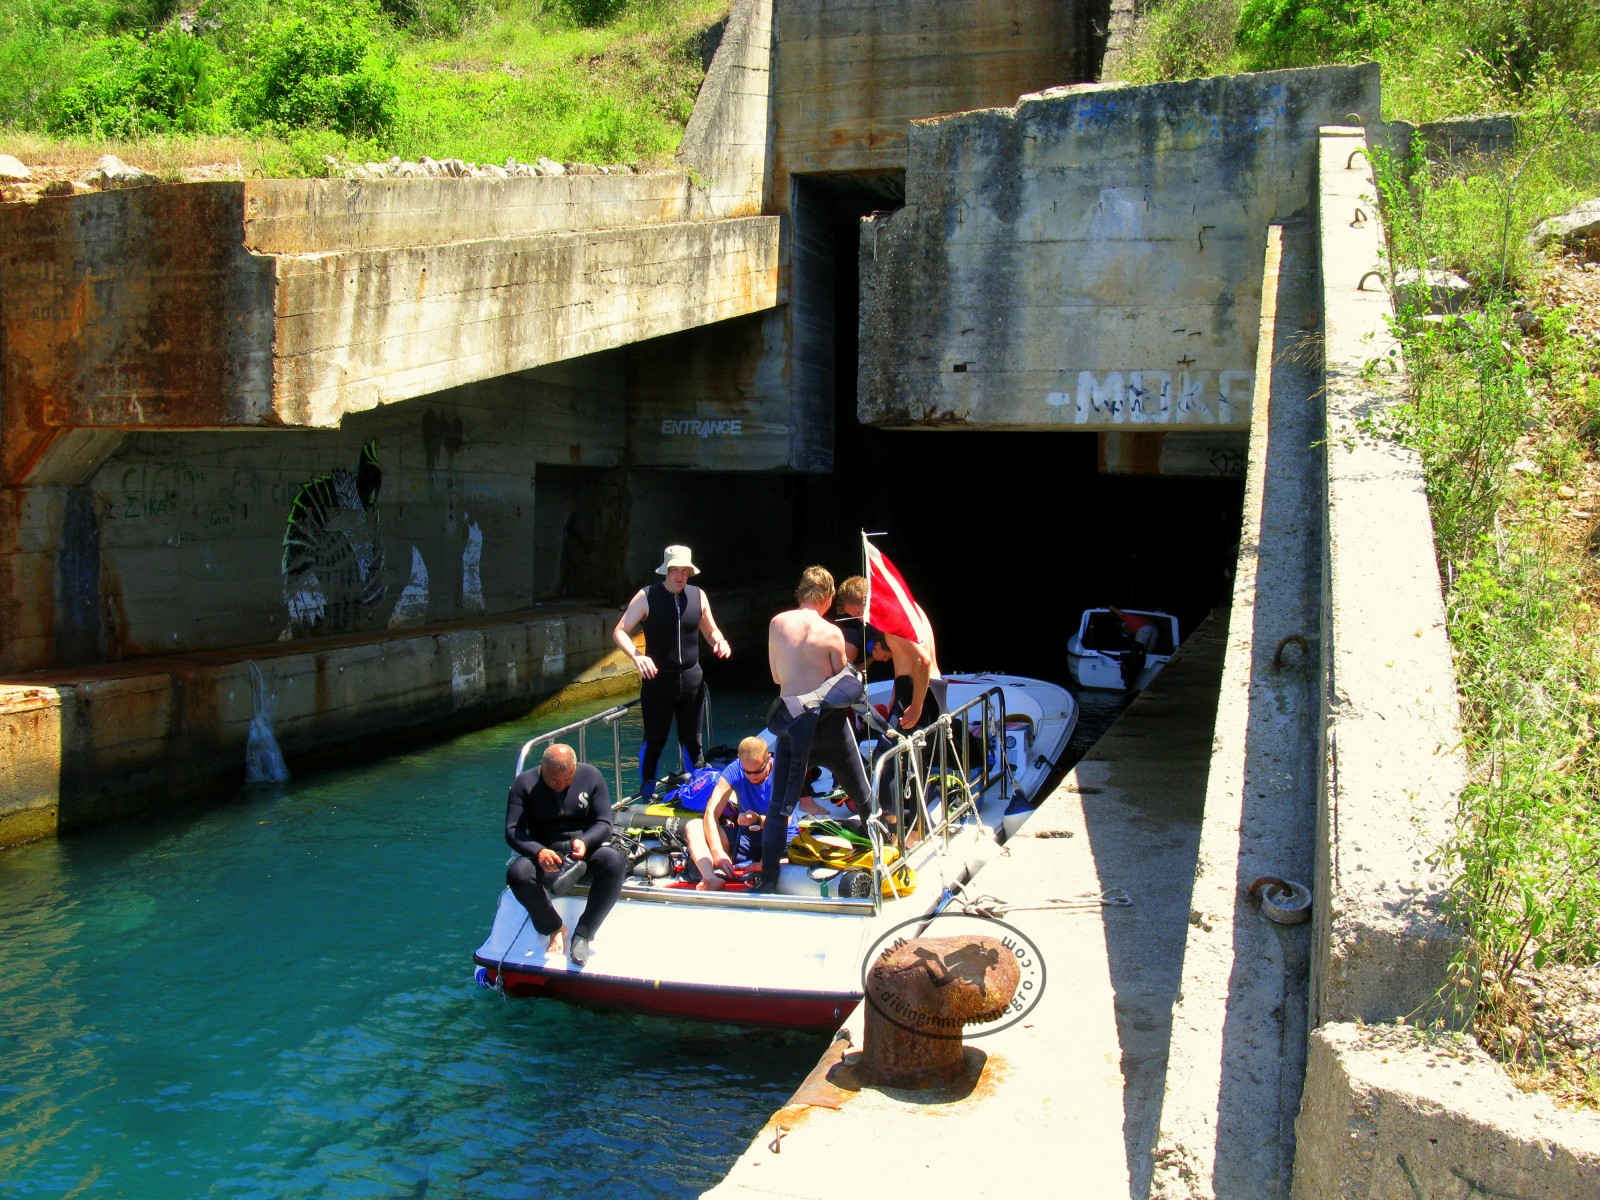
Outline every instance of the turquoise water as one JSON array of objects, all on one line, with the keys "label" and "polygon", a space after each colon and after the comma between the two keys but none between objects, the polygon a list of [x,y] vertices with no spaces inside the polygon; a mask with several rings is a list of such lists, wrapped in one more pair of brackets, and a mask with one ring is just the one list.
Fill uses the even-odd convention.
[{"label": "turquoise water", "polygon": [[[299,778],[281,787],[249,789],[210,808],[0,852],[0,1193],[8,1197],[365,1197],[690,1196],[714,1184],[817,1059],[826,1040],[586,1010],[547,1000],[509,1001],[473,985],[471,954],[488,930],[503,877],[503,800],[518,746],[533,733],[574,720],[576,708],[544,722],[505,725],[368,767]],[[765,709],[765,694],[718,694],[716,740],[734,742]]]}]

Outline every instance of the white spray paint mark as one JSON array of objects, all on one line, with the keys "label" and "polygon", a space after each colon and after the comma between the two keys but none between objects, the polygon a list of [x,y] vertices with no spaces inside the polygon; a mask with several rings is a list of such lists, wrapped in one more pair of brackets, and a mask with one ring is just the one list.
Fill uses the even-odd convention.
[{"label": "white spray paint mark", "polygon": [[409,580],[397,600],[388,623],[390,628],[422,623],[426,619],[429,601],[429,583],[427,570],[419,549],[413,545],[412,567]]},{"label": "white spray paint mark", "polygon": [[289,779],[289,772],[273,731],[272,723],[277,701],[276,694],[268,692],[265,680],[257,663],[252,660],[248,664],[252,685],[254,714],[248,726],[245,766],[247,783],[280,783]]},{"label": "white spray paint mark", "polygon": [[1168,424],[1203,425],[1247,423],[1250,417],[1254,370],[1179,372],[1175,384],[1173,372],[1162,370],[1113,371],[1100,375],[1088,370],[1078,372],[1077,392],[1055,391],[1045,394],[1045,402],[1053,407],[1071,407],[1073,424]]},{"label": "white spray paint mark", "polygon": [[286,604],[291,625],[310,625],[321,621],[325,616],[326,600],[315,572],[307,572],[301,579],[299,589],[287,597]]},{"label": "white spray paint mark", "polygon": [[470,703],[486,691],[486,673],[483,642],[480,634],[470,633],[455,635],[450,640],[450,650],[452,669],[452,697],[457,706]]},{"label": "white spray paint mark", "polygon": [[565,637],[566,628],[564,624],[557,624],[546,627],[546,650],[542,662],[544,675],[547,680],[564,676],[566,664]]}]

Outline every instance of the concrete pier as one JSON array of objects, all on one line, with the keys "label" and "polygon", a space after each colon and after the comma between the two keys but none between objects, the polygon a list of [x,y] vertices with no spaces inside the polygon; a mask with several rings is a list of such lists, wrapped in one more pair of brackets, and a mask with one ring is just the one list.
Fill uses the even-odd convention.
[{"label": "concrete pier", "polygon": [[[1147,1195],[1166,1073],[1171,1021],[1182,965],[1226,629],[1214,620],[1195,632],[1175,659],[1078,766],[1059,783],[1001,857],[980,872],[973,890],[1019,906],[1002,916],[1039,949],[1046,973],[1043,998],[1021,1021],[989,1036],[967,1039],[973,1071],[965,1087],[936,1092],[867,1087],[852,1091],[806,1089],[774,1115],[709,1198],[834,1196],[842,1180],[894,1177],[906,1193],[974,1197],[1058,1194],[1100,1198]],[[1134,901],[1129,907],[1101,907],[1095,897],[1120,888]],[[859,1008],[844,1028],[858,1051],[863,1017]]]}]

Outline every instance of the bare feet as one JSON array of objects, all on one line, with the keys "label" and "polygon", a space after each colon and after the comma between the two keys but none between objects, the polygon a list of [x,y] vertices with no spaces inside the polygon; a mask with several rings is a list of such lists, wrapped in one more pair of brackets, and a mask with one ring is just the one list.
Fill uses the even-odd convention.
[{"label": "bare feet", "polygon": [[563,924],[557,931],[550,936],[546,949],[547,956],[559,954],[564,955],[566,951],[567,937],[569,932],[567,927]]},{"label": "bare feet", "polygon": [[722,880],[715,877],[709,877],[699,882],[696,886],[696,890],[724,890],[725,886]]}]

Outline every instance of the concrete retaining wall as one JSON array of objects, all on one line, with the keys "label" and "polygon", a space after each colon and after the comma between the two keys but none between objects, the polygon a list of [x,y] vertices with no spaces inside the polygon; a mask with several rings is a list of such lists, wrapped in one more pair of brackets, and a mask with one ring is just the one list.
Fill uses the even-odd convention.
[{"label": "concrete retaining wall", "polygon": [[1313,206],[1316,129],[1344,112],[1378,113],[1378,72],[1371,66],[1243,75],[1137,88],[1116,86],[1063,89],[1023,97],[1016,107],[921,121],[912,126],[904,209],[862,225],[860,418],[871,424],[1009,429],[1242,430],[1249,428],[1265,226]]},{"label": "concrete retaining wall", "polygon": [[1320,951],[1313,955],[1312,1022],[1385,1021],[1430,1012],[1462,939],[1440,915],[1446,880],[1426,861],[1449,837],[1466,771],[1458,728],[1456,689],[1421,467],[1416,455],[1361,426],[1403,398],[1403,367],[1385,321],[1391,310],[1386,292],[1366,272],[1379,268],[1382,233],[1371,198],[1377,193],[1359,129],[1326,132],[1320,150],[1328,519],[1323,637],[1330,652],[1325,778],[1319,823],[1316,931]]},{"label": "concrete retaining wall", "polygon": [[[276,704],[272,727],[291,768],[361,751],[380,752],[518,715],[553,695],[570,701],[637,694],[637,674],[609,637],[620,609],[565,607],[375,639],[330,639],[303,646],[270,644],[227,653],[172,656],[97,668],[92,675],[40,674],[24,685],[0,686],[0,847],[82,827],[131,813],[169,806],[191,797],[227,795],[242,784],[249,722],[256,713],[248,665],[256,663]],[[717,618],[739,653],[754,654],[767,619],[780,602],[779,588],[763,587],[717,591]]]},{"label": "concrete retaining wall", "polygon": [[93,676],[44,675],[24,688],[7,687],[0,705],[0,738],[13,753],[0,799],[0,845],[67,830],[202,794],[231,791],[242,783],[248,726],[255,711],[248,663],[255,660],[277,705],[273,728],[290,764],[334,752],[396,743],[401,733],[425,730],[429,738],[520,711],[564,687],[625,690],[634,676],[624,658],[610,648],[611,612],[578,612],[358,642],[324,642],[301,649],[269,643],[249,658],[234,655],[180,656],[97,669]]},{"label": "concrete retaining wall", "polygon": [[1519,1200],[1569,1200],[1600,1195],[1600,1119],[1592,1113],[1562,1112],[1542,1095],[1521,1093],[1476,1043],[1458,1035],[1425,1035],[1408,1028],[1331,1024],[1312,1036],[1303,1107],[1299,1123],[1294,1200],[1353,1200],[1371,1197],[1515,1197]]},{"label": "concrete retaining wall", "polygon": [[1456,726],[1456,693],[1421,473],[1415,455],[1372,435],[1363,424],[1400,399],[1404,370],[1386,327],[1387,295],[1358,285],[1377,265],[1381,234],[1374,221],[1353,218],[1357,206],[1370,215],[1373,185],[1359,129],[1326,130],[1321,150],[1329,522],[1324,636],[1330,648],[1325,791],[1321,802],[1312,966],[1312,1035],[1296,1138],[1293,1196],[1300,1200],[1366,1197],[1509,1196],[1543,1200],[1600,1194],[1600,1116],[1557,1111],[1545,1095],[1519,1093],[1500,1066],[1463,1034],[1421,1034],[1404,1021],[1464,1021],[1471,999],[1449,989],[1448,963],[1461,948],[1461,934],[1441,918],[1444,881],[1426,861],[1450,833],[1466,771]]},{"label": "concrete retaining wall", "polygon": [[735,0],[675,158],[699,177],[697,182],[713,216],[738,216],[764,212],[771,178],[772,72],[772,0]]}]

